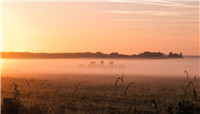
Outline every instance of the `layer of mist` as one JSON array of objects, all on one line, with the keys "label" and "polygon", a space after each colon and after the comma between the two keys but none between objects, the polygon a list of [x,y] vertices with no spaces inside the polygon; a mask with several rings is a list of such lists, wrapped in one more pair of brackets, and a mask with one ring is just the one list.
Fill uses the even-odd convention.
[{"label": "layer of mist", "polygon": [[[194,75],[198,76],[199,74],[199,58],[184,58],[182,59],[2,59],[1,61],[2,65],[1,70],[2,75],[22,75],[34,73],[35,74],[40,74],[47,73],[51,74],[55,73],[66,74],[120,74],[118,75],[124,74],[145,75],[150,75],[171,76],[185,76],[183,71],[187,70],[189,74],[190,75]],[[93,66],[92,67],[91,62],[93,62]]]}]

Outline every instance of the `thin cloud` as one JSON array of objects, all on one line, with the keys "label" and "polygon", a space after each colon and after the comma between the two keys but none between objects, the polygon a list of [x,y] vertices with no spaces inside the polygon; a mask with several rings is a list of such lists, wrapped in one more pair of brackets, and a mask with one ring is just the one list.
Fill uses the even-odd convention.
[{"label": "thin cloud", "polygon": [[100,11],[98,12],[111,13],[126,14],[144,14],[158,16],[175,16],[189,14],[187,13],[183,12],[185,13],[181,12],[176,12],[172,11],[174,12],[170,11]]},{"label": "thin cloud", "polygon": [[[169,1],[157,0],[128,0],[130,1],[124,0],[88,0],[90,1],[86,0],[78,1],[74,0],[74,1],[71,0],[67,1],[68,0],[64,1],[57,1],[51,0],[35,1],[31,1],[27,0],[27,1],[22,0],[16,1],[18,0],[2,0],[2,2],[91,2],[91,3],[94,2],[100,3],[101,2],[105,3],[108,2],[112,2],[127,3],[134,3],[139,4],[154,5],[165,6],[172,7],[176,7],[191,8],[199,8],[199,6],[196,6],[185,4],[187,2],[183,1],[179,1],[173,2]],[[186,2],[184,3],[177,3],[179,2]],[[190,2],[194,2],[196,1],[192,1]]]},{"label": "thin cloud", "polygon": [[138,1],[128,0],[130,1],[124,0],[105,0],[108,2],[117,2],[132,3],[144,4],[151,5],[157,5],[162,6],[175,7],[190,8],[199,8],[199,6],[190,5],[183,3],[179,3],[170,1],[158,0],[152,0]]},{"label": "thin cloud", "polygon": [[172,36],[164,36],[150,35],[137,35],[135,36],[143,37],[147,37],[160,38],[165,38],[172,39],[177,38],[178,39],[182,39],[182,37]]},{"label": "thin cloud", "polygon": [[106,26],[109,27],[113,28],[118,27],[130,28],[139,27],[158,27],[158,26],[162,27],[166,27],[170,26],[168,27],[173,26],[185,26],[189,27],[189,26],[193,27],[194,26],[195,27],[200,25],[198,24],[165,24],[167,25],[161,24],[163,25],[141,25],[133,26],[135,25],[131,26]]},{"label": "thin cloud", "polygon": [[[197,40],[184,38],[179,36],[163,36],[149,35],[137,35],[135,36],[142,37],[146,37],[150,38],[148,37],[154,38],[158,38],[162,40],[167,40],[165,39],[172,40],[185,40],[189,41],[194,42],[198,41],[198,38]],[[161,39],[162,38],[164,39]]]},{"label": "thin cloud", "polygon": [[158,21],[158,20],[144,19],[88,19],[91,21]]},{"label": "thin cloud", "polygon": [[[87,19],[90,21],[129,21],[127,22],[136,21],[162,21],[164,20],[154,19]],[[185,19],[181,20],[166,20],[164,21],[173,22],[195,22],[200,20],[197,19],[191,19],[183,20]]]}]

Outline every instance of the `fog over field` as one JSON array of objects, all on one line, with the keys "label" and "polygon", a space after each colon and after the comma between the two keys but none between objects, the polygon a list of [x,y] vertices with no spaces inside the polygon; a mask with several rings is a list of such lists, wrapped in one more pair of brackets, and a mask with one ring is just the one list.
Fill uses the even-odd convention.
[{"label": "fog over field", "polygon": [[[52,73],[67,74],[118,74],[122,74],[147,75],[172,76],[185,76],[183,71],[187,70],[190,75],[194,75],[198,76],[199,74],[199,58],[193,58],[185,57],[187,58],[179,59],[98,59],[94,58],[94,59],[90,58],[86,59],[2,59],[2,75],[14,75],[12,76],[18,75],[37,74],[42,74],[46,73],[50,74]],[[94,68],[89,67],[90,62],[96,62],[96,66],[94,66]],[[103,61],[103,65],[100,69],[100,65],[102,60]],[[108,66],[110,62],[113,62],[113,67],[112,65]],[[123,68],[119,68],[121,64],[125,67]]]}]

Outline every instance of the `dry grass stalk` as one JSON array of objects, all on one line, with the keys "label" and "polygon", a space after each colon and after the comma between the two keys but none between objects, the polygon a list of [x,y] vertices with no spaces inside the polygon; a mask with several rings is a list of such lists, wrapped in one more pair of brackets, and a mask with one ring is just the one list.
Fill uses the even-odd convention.
[{"label": "dry grass stalk", "polygon": [[189,76],[187,71],[185,69],[184,74],[185,72],[188,80],[189,82]]},{"label": "dry grass stalk", "polygon": [[133,82],[129,83],[129,84],[126,88],[125,92],[124,92],[126,96],[126,93],[130,85],[134,83],[135,82]]},{"label": "dry grass stalk", "polygon": [[42,82],[41,85],[45,84],[44,83],[48,81],[49,80],[46,80]]},{"label": "dry grass stalk", "polygon": [[117,89],[117,84],[119,81],[120,80],[121,80],[123,84],[123,80],[122,77],[121,77],[117,78],[117,79],[115,83],[115,92]]},{"label": "dry grass stalk", "polygon": [[193,87],[193,94],[192,101],[196,101],[196,95],[197,97],[195,87]]},{"label": "dry grass stalk", "polygon": [[25,82],[26,80],[28,87],[29,85],[29,89],[30,89],[30,85],[28,81],[25,79]]},{"label": "dry grass stalk", "polygon": [[[192,101],[196,101],[196,92],[193,82],[189,82],[189,83],[186,88],[187,89],[192,86],[189,85],[192,85],[193,90],[193,94]],[[190,90],[191,92],[191,89]]]},{"label": "dry grass stalk", "polygon": [[157,93],[157,98],[158,96],[161,91],[165,91],[167,89],[164,84],[164,88],[158,91],[160,92]]},{"label": "dry grass stalk", "polygon": [[186,87],[186,91],[190,86],[191,84],[194,89],[194,85],[193,82],[189,82],[189,83]]},{"label": "dry grass stalk", "polygon": [[185,94],[186,96],[186,91],[182,85],[182,90],[183,88]]},{"label": "dry grass stalk", "polygon": [[73,93],[72,94],[72,100],[75,93],[78,89],[78,86],[84,81],[82,81],[78,83]]},{"label": "dry grass stalk", "polygon": [[115,83],[115,92],[117,88],[117,83],[120,81],[117,81],[121,79],[122,80],[120,76],[119,79],[118,77]]},{"label": "dry grass stalk", "polygon": [[29,80],[29,81],[25,79],[26,82],[29,87],[29,89],[31,89],[30,86],[30,82],[35,82],[36,84],[36,81],[32,79]]},{"label": "dry grass stalk", "polygon": [[35,82],[36,84],[36,81],[32,79],[30,79],[29,82]]},{"label": "dry grass stalk", "polygon": [[60,89],[58,89],[55,94],[55,98],[56,96],[59,91],[64,91]]},{"label": "dry grass stalk", "polygon": [[53,101],[50,105],[50,109],[49,113],[51,114],[53,106],[54,106],[55,100],[56,97],[58,92],[63,90],[59,89],[58,89],[55,94],[54,97]]},{"label": "dry grass stalk", "polygon": [[[193,82],[196,82],[196,76],[193,77],[195,78],[190,81],[189,78],[189,76],[186,70],[183,72],[186,73],[188,80],[189,84],[187,85],[185,89],[187,90],[190,86],[191,88],[190,84],[191,86],[192,84],[193,90],[194,91],[196,92],[195,89]],[[191,90],[191,89],[190,87],[190,92]]]},{"label": "dry grass stalk", "polygon": [[194,76],[194,82],[196,82],[196,76]]},{"label": "dry grass stalk", "polygon": [[[196,76],[194,76],[194,80],[189,81],[189,77],[187,71],[185,69],[184,73],[186,73],[189,83],[186,87],[186,91],[189,87],[192,87],[189,85],[192,85],[193,89],[193,94],[192,101],[196,101],[196,91],[194,85],[192,81],[196,82],[194,81],[196,81]],[[185,93],[186,93],[185,89],[182,87],[184,89]]]},{"label": "dry grass stalk", "polygon": [[20,96],[19,98],[19,92],[18,87],[16,83],[13,83],[15,87],[13,88],[15,89],[13,101],[14,99],[15,103],[19,104],[19,100]]},{"label": "dry grass stalk", "polygon": [[121,77],[122,82],[122,86],[124,82],[124,74],[122,74],[122,79]]},{"label": "dry grass stalk", "polygon": [[157,102],[156,104],[155,100],[153,100],[153,105],[157,111]]}]

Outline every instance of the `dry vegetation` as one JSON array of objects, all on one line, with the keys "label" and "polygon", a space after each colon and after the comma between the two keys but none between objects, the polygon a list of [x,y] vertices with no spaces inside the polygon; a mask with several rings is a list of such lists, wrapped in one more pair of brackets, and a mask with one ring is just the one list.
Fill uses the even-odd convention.
[{"label": "dry vegetation", "polygon": [[199,80],[194,77],[189,77],[186,71],[187,78],[183,73],[183,78],[177,77],[156,77],[148,76],[150,77],[141,76],[121,75],[115,76],[117,75],[52,75],[28,77],[19,77],[1,76],[1,105],[3,111],[3,98],[13,98],[18,106],[24,107],[25,112],[28,114],[141,114],[163,114],[167,113],[172,114],[198,114],[200,109],[200,98],[199,94],[200,94],[198,82]]}]

